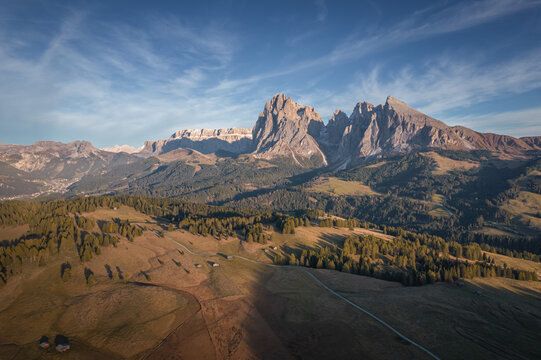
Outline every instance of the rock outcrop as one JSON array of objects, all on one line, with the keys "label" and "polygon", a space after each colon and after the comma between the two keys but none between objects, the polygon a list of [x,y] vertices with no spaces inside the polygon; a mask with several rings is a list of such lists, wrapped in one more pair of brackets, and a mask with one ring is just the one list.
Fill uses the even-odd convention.
[{"label": "rock outcrop", "polygon": [[311,107],[299,105],[283,94],[278,94],[267,102],[252,131],[253,139],[254,153],[261,157],[268,158],[280,156],[291,157],[299,163],[300,158],[308,159],[319,164],[327,164],[326,157],[320,148],[317,140],[325,126],[319,114]]},{"label": "rock outcrop", "polygon": [[115,145],[115,146],[107,148],[103,148],[100,150],[116,153],[125,152],[123,153],[134,154],[139,153],[142,149],[142,147],[138,148],[128,145]]},{"label": "rock outcrop", "polygon": [[241,153],[250,152],[252,145],[252,133],[251,129],[233,128],[225,129],[188,129],[177,131],[168,140],[146,141],[140,154],[147,156],[152,156],[162,154],[180,148],[192,149],[204,154],[214,153],[220,151],[224,151],[234,153]]}]

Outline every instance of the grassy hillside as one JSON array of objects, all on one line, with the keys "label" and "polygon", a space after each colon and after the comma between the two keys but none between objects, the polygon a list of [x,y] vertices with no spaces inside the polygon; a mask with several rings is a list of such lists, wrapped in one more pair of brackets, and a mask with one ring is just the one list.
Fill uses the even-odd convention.
[{"label": "grassy hillside", "polygon": [[288,186],[297,181],[294,177],[310,171],[310,167],[305,168],[297,165],[290,159],[284,158],[271,161],[258,159],[251,155],[226,156],[220,157],[216,155],[203,155],[196,152],[191,154],[185,151],[176,151],[171,154],[167,153],[156,158],[143,159],[134,163],[112,167],[106,171],[86,176],[70,187],[70,193],[75,195],[80,193],[91,194],[131,194],[161,197],[182,197],[188,200],[209,203],[218,203],[232,199],[241,194],[250,194],[281,186]]},{"label": "grassy hillside", "polygon": [[365,185],[358,181],[345,181],[335,177],[322,177],[315,182],[312,186],[308,188],[308,191],[327,193],[333,195],[376,195],[377,193],[372,190],[369,186]]},{"label": "grassy hillside", "polygon": [[[285,256],[295,251],[342,248],[350,236],[372,236],[391,245],[398,240],[396,236],[375,228],[319,227],[314,219],[311,227],[297,226],[294,234],[280,233],[278,227],[266,228],[268,243],[248,242],[240,231],[228,236],[198,235],[171,225],[166,209],[173,209],[195,220],[202,213],[207,220],[221,213],[224,219],[235,214],[233,209],[208,207],[194,204],[133,198],[103,198],[111,206],[93,206],[100,199],[86,198],[65,203],[68,217],[74,216],[76,227],[97,235],[112,221],[145,230],[131,240],[117,232],[118,241],[115,245],[104,246],[88,260],[82,262],[77,242],[61,244],[59,254],[50,254],[43,265],[27,257],[0,291],[0,358],[59,358],[65,356],[38,347],[37,340],[42,336],[67,335],[71,341],[70,357],[87,359],[118,358],[128,357],[158,359],[175,355],[184,358],[306,358],[325,359],[330,357],[407,358],[425,358],[426,354],[399,339],[388,329],[327,291],[303,271],[309,271],[331,288],[375,314],[412,339],[442,357],[474,356],[478,358],[537,357],[541,356],[534,340],[541,329],[541,287],[539,282],[494,278],[477,278],[466,280],[463,286],[444,282],[418,287],[408,287],[400,284],[334,270],[297,267],[269,267],[252,260],[271,265],[276,255]],[[10,214],[2,213],[4,221],[26,222],[25,217],[42,213],[41,205],[60,215],[64,202],[45,205],[22,204],[32,211]],[[539,273],[539,263],[488,253],[500,264]],[[34,223],[23,229],[20,224],[4,225],[12,230],[5,240],[20,238],[22,230],[36,231]],[[61,270],[67,261],[71,266],[69,278],[61,277]]]}]

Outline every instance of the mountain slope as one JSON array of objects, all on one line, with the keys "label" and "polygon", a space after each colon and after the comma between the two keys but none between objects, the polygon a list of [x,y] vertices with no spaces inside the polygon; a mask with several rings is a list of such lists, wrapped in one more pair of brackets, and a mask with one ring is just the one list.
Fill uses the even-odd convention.
[{"label": "mountain slope", "polygon": [[41,141],[29,146],[0,144],[0,161],[4,164],[0,169],[0,195],[7,196],[27,195],[40,193],[64,191],[68,185],[78,180],[85,175],[93,173],[107,167],[134,162],[140,158],[126,153],[112,153],[95,148],[92,144],[86,141],[75,141],[67,144],[49,141]]}]

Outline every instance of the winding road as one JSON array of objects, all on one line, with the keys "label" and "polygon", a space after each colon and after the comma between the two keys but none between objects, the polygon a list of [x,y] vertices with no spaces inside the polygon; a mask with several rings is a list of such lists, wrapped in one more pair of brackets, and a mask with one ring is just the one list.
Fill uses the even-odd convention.
[{"label": "winding road", "polygon": [[[439,360],[441,359],[430,351],[421,345],[415,342],[401,333],[386,322],[367,310],[358,305],[337,292],[330,288],[313,274],[307,270],[299,266],[270,264],[236,255],[231,255],[234,257],[252,263],[270,267],[295,269],[304,272],[322,287],[330,293],[351,305],[358,310],[359,310],[372,318],[390,330],[398,336],[412,345],[413,345],[427,354],[434,359]],[[182,248],[187,252],[192,255],[203,257],[216,257],[221,255],[215,253],[211,254],[202,254],[194,252],[182,244],[166,235],[166,239],[170,240]]]}]

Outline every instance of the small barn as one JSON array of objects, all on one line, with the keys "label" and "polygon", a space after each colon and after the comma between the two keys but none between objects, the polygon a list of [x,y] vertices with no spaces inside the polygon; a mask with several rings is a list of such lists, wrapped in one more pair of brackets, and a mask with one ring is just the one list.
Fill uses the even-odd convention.
[{"label": "small barn", "polygon": [[276,246],[272,246],[271,249],[273,250],[277,250],[277,247]]},{"label": "small barn", "polygon": [[227,260],[232,260],[233,258],[233,256],[232,255],[228,255],[226,256]]},{"label": "small barn", "polygon": [[196,269],[197,268],[201,268],[203,266],[200,264],[195,264]]},{"label": "small barn", "polygon": [[218,267],[220,264],[215,262],[211,265],[214,267]]},{"label": "small barn", "polygon": [[55,349],[59,352],[64,352],[70,349],[70,344],[68,338],[63,335],[57,335],[55,339]]},{"label": "small barn", "polygon": [[50,347],[50,343],[49,340],[47,336],[42,336],[39,342],[39,346],[44,349],[48,349]]}]

